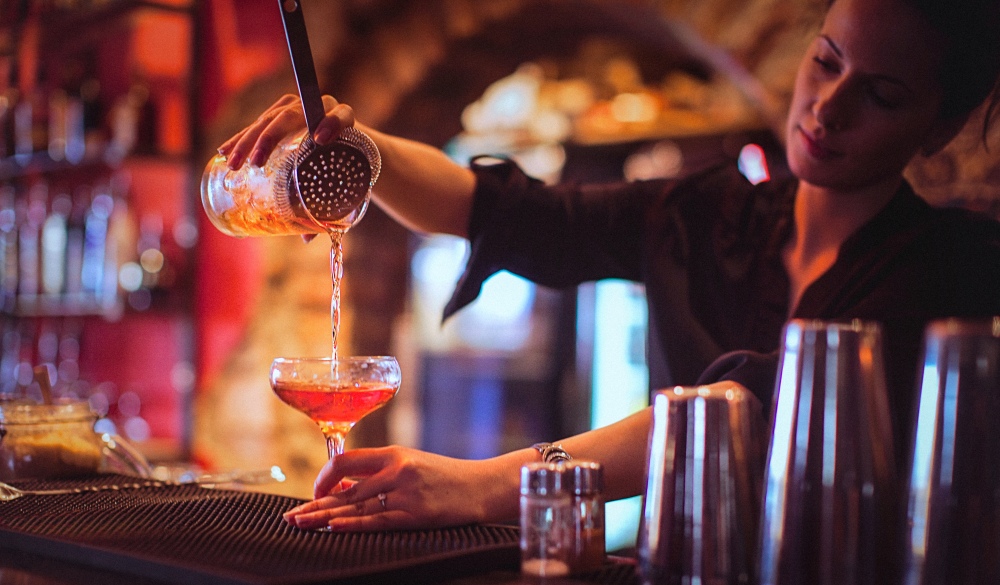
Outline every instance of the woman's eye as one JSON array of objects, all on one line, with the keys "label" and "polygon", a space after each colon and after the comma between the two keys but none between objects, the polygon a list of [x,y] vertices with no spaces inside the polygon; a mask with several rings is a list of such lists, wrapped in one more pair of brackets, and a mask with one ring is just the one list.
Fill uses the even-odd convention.
[{"label": "woman's eye", "polygon": [[891,87],[884,87],[876,83],[867,86],[865,93],[870,102],[879,107],[885,109],[895,109],[901,106],[905,102],[905,98],[901,95],[899,91]]},{"label": "woman's eye", "polygon": [[878,91],[873,89],[868,92],[869,98],[874,104],[882,108],[889,109],[896,109],[899,105],[895,99],[881,95]]},{"label": "woman's eye", "polygon": [[819,56],[815,56],[813,60],[823,71],[831,73],[837,73],[837,67],[835,63],[829,60],[823,58]]}]

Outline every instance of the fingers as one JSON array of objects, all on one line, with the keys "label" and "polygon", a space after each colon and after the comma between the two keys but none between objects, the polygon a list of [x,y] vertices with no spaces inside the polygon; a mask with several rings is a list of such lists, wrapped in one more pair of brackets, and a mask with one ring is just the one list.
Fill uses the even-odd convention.
[{"label": "fingers", "polygon": [[[320,472],[314,484],[314,498],[320,498],[330,494],[339,482],[347,477],[367,477],[377,473],[396,462],[396,454],[392,448],[376,448],[374,449],[356,449],[337,456],[333,461],[326,463]],[[376,489],[375,491],[368,490],[365,496],[370,497],[380,490]],[[368,480],[365,484],[371,484]]]},{"label": "fingers", "polygon": [[399,528],[411,520],[405,511],[390,508],[391,495],[384,492],[379,492],[373,497],[360,497],[347,499],[336,496],[329,496],[303,504],[285,513],[282,518],[287,522],[301,529],[308,530],[329,526],[336,530],[384,530],[390,527]]},{"label": "fingers", "polygon": [[[297,97],[291,94],[286,94],[274,103],[251,124],[228,140],[219,148],[220,154],[227,157],[228,166],[233,169],[237,169],[246,161],[260,134],[266,127],[282,113],[287,111],[297,103]],[[304,118],[302,123],[304,127]]]},{"label": "fingers", "polygon": [[401,512],[387,512],[379,514],[356,516],[352,517],[346,516],[337,517],[330,520],[327,525],[334,531],[371,532],[390,530],[398,530],[413,527],[409,516]]},{"label": "fingers", "polygon": [[341,133],[343,129],[354,126],[355,121],[354,116],[353,109],[345,104],[339,104],[335,99],[330,96],[324,96],[324,104],[327,114],[317,127],[314,138],[318,144],[326,144]]},{"label": "fingers", "polygon": [[[264,165],[273,150],[282,139],[291,134],[305,129],[305,122],[298,95],[287,94],[279,99],[252,123],[229,139],[219,147],[219,153],[227,158],[227,165],[232,169],[238,169],[246,162],[259,166]],[[338,135],[345,128],[354,125],[353,108],[344,104],[339,104],[332,96],[324,96],[324,106],[328,113],[318,127],[314,137],[318,143],[325,144]]]}]

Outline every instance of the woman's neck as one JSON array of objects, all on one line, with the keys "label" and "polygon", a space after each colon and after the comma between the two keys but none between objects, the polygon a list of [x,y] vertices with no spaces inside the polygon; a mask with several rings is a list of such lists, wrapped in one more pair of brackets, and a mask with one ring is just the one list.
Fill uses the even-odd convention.
[{"label": "woman's neck", "polygon": [[897,190],[902,179],[894,180],[850,192],[820,187],[801,181],[798,186],[794,206],[794,229],[783,251],[783,258],[790,282],[789,314],[793,314],[804,291],[834,264],[840,247],[847,238],[875,216],[889,201]]},{"label": "woman's neck", "polygon": [[795,228],[793,237],[794,247],[808,253],[832,247],[836,248],[853,233],[877,214],[889,201],[898,189],[901,179],[890,183],[881,184],[857,191],[847,192],[819,187],[800,181],[796,194],[794,206],[794,222]]}]

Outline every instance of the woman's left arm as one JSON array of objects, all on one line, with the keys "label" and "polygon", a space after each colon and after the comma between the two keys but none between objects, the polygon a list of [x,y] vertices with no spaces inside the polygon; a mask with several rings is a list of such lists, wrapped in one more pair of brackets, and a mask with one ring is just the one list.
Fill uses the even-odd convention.
[{"label": "woman's left arm", "polygon": [[[519,506],[519,470],[523,464],[540,460],[540,454],[530,447],[483,460],[462,460],[402,447],[349,450],[324,466],[316,481],[315,499],[286,513],[284,519],[302,529],[313,529],[327,525],[341,531],[369,531],[434,528],[467,524],[517,521]],[[605,468],[607,498],[612,500],[641,493],[645,470],[645,456],[651,417],[651,410],[647,408],[621,421],[563,440],[560,445],[576,459],[601,462]],[[347,478],[357,479],[349,488],[341,489],[341,481]]]}]

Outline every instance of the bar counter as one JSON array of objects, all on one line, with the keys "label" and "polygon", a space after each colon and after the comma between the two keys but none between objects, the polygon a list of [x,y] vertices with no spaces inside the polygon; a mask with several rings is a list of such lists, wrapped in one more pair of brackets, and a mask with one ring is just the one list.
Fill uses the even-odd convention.
[{"label": "bar counter", "polygon": [[[14,483],[21,489],[81,488],[84,493],[24,497],[0,503],[0,585],[104,583],[165,583],[283,585],[319,583],[414,583],[493,584],[538,582],[520,575],[518,531],[515,527],[502,525],[468,526],[437,530],[375,533],[327,533],[299,530],[284,523],[280,514],[302,500],[257,492],[206,488],[194,485],[166,485],[124,476],[106,475],[82,480]],[[545,580],[549,583],[638,584],[638,580],[632,560],[611,557],[600,571],[571,578]],[[125,485],[119,489],[107,489],[112,485]]]}]

